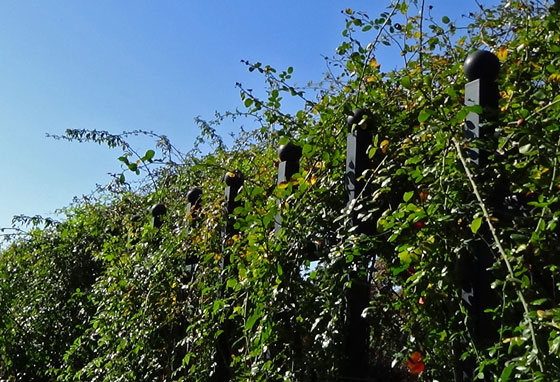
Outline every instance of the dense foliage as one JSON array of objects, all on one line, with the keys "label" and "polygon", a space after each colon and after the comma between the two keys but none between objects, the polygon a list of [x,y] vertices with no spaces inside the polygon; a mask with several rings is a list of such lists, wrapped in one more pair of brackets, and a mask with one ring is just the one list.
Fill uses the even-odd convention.
[{"label": "dense foliage", "polygon": [[[281,71],[260,63],[245,63],[250,71],[264,75],[266,95],[261,97],[239,85],[245,109],[217,116],[216,121],[200,121],[200,144],[210,145],[211,151],[181,154],[161,135],[155,148],[139,155],[126,143],[127,134],[115,135],[100,131],[67,131],[65,139],[100,142],[123,149],[123,170],[98,198],[86,198],[65,209],[65,220],[37,226],[13,239],[0,254],[0,381],[44,380],[75,381],[207,381],[217,368],[216,343],[225,329],[232,352],[226,356],[235,381],[327,381],[342,378],[348,290],[357,275],[369,282],[371,302],[363,314],[369,324],[371,380],[450,381],[461,359],[475,359],[477,380],[549,381],[560,375],[560,315],[557,274],[560,243],[558,221],[560,122],[560,22],[557,8],[537,1],[511,1],[458,20],[434,19],[420,1],[395,1],[377,19],[350,9],[344,11],[347,22],[336,56],[326,59],[330,70],[324,82],[304,89],[291,83],[292,68]],[[485,111],[464,106],[463,61],[471,51],[482,48],[495,52],[501,61],[499,114],[488,166],[476,170],[466,163],[463,124],[467,113]],[[495,256],[489,272],[498,301],[486,314],[496,326],[497,338],[484,346],[471,339],[468,311],[460,299],[461,260],[483,246]],[[357,122],[374,132],[369,152],[375,166],[361,175],[369,188],[348,206],[344,184],[346,152],[347,116],[360,107],[372,111],[368,118]],[[276,186],[277,147],[290,141],[302,147],[301,169],[291,180]],[[224,235],[224,173],[245,178],[234,214],[234,234]],[[259,128],[241,132],[230,147],[216,133],[223,120],[252,120]],[[402,56],[403,66],[386,72],[376,57],[381,48]],[[204,190],[199,209],[187,209],[187,191],[195,186]],[[296,113],[283,112],[282,100],[289,95],[301,99],[305,107]],[[160,228],[153,224],[149,208],[159,202],[168,209]],[[375,235],[359,234],[352,224],[354,214],[375,227]],[[505,211],[494,203],[498,192],[516,202]],[[282,229],[275,234],[275,216],[282,214]],[[136,173],[145,181],[129,184]]]}]

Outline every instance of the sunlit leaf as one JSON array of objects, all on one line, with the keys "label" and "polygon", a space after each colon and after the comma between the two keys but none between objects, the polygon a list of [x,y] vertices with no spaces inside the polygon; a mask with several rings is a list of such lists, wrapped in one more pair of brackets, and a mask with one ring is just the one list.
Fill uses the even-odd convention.
[{"label": "sunlit leaf", "polygon": [[475,218],[471,223],[471,227],[470,225],[471,231],[475,234],[476,234],[481,226],[482,222],[482,217],[477,217],[479,218]]}]

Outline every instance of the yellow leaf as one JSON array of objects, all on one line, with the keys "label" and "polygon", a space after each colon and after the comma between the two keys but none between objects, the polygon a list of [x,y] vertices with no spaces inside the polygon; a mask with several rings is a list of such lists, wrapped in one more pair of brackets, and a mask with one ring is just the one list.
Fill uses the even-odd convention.
[{"label": "yellow leaf", "polygon": [[560,73],[554,73],[549,76],[549,81],[558,82],[560,82]]},{"label": "yellow leaf", "polygon": [[387,148],[389,144],[389,140],[383,140],[380,144],[380,146],[382,153],[386,154],[387,152]]},{"label": "yellow leaf", "polygon": [[523,341],[521,337],[508,337],[510,338],[505,338],[503,341],[503,343],[514,343],[514,344],[518,343],[522,343]]},{"label": "yellow leaf", "polygon": [[375,58],[372,58],[369,64],[370,66],[371,67],[375,69],[379,69],[381,65],[377,62]]},{"label": "yellow leaf", "polygon": [[538,318],[543,319],[551,318],[553,315],[553,313],[551,311],[547,310],[537,310],[537,314]]},{"label": "yellow leaf", "polygon": [[497,54],[496,54],[499,59],[500,60],[502,61],[506,59],[507,55],[507,48],[504,46],[502,46],[502,47],[498,49]]}]

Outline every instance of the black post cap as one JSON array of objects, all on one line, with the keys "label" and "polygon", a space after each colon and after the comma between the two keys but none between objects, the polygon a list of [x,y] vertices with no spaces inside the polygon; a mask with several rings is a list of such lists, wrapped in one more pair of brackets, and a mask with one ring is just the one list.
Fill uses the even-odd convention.
[{"label": "black post cap", "polygon": [[278,152],[279,159],[282,161],[293,161],[293,162],[297,161],[301,158],[302,154],[302,148],[296,145],[289,141],[288,143],[279,147]]},{"label": "black post cap", "polygon": [[200,188],[196,188],[196,187],[188,191],[186,196],[189,203],[194,204],[198,203],[203,193],[203,192]]},{"label": "black post cap", "polygon": [[464,72],[468,80],[471,81],[478,79],[488,80],[492,81],[496,79],[499,73],[500,67],[500,63],[498,57],[489,51],[483,50],[477,50],[469,55],[466,59],[464,65]]},{"label": "black post cap", "polygon": [[160,203],[161,204],[156,204],[151,208],[151,212],[152,216],[157,217],[161,216],[166,214],[167,210],[167,209],[164,205]]},{"label": "black post cap", "polygon": [[224,179],[225,182],[227,186],[238,188],[241,187],[244,181],[244,178],[240,171],[235,170],[237,171],[229,171],[225,174]]},{"label": "black post cap", "polygon": [[[347,117],[347,122],[349,130],[355,125],[361,127],[359,128],[365,129],[372,123],[373,115],[369,109],[362,108],[360,109],[356,109],[353,111],[353,115]],[[366,119],[363,123],[359,123]]]}]

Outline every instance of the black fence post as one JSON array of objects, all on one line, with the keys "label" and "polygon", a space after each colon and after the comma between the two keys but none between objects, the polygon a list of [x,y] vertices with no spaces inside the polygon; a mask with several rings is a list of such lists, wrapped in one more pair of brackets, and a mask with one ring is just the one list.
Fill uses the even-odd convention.
[{"label": "black fence post", "polygon": [[203,191],[199,188],[195,187],[188,191],[186,196],[189,203],[188,202],[187,209],[187,213],[194,219],[197,217],[200,204],[201,197],[203,193]]},{"label": "black fence post", "polygon": [[[347,149],[346,172],[345,180],[349,203],[355,203],[363,191],[366,183],[361,179],[364,172],[372,167],[372,161],[368,155],[368,148],[372,143],[373,139],[373,135],[371,131],[372,119],[372,113],[366,109],[357,109],[352,116],[348,117],[348,124],[350,131],[347,136]],[[373,225],[368,222],[358,219],[356,211],[351,211],[352,221],[353,225],[358,226],[357,233],[373,234]]]},{"label": "black fence post", "polygon": [[160,204],[156,204],[151,208],[152,220],[152,226],[159,229],[162,226],[163,222],[163,216],[167,213],[167,209],[164,204],[158,203]]},{"label": "black fence post", "polygon": [[[342,362],[340,381],[366,380],[369,372],[368,368],[369,328],[366,320],[362,315],[363,310],[369,306],[370,288],[366,278],[359,276],[357,270],[351,270],[351,286],[347,294],[347,317],[344,349],[346,357]],[[350,131],[347,137],[347,154],[345,182],[350,206],[352,208],[364,190],[365,183],[362,177],[363,172],[372,167],[372,162],[368,155],[368,148],[371,144],[373,139],[371,129],[372,115],[367,109],[357,109],[348,120]],[[352,224],[357,227],[356,234],[373,234],[373,223],[359,220],[356,211],[351,211]]]},{"label": "black fence post", "polygon": [[[187,213],[190,217],[190,221],[189,225],[193,225],[197,220],[199,216],[199,211],[200,207],[201,199],[203,192],[200,188],[195,187],[188,191],[186,196],[188,201],[187,208]],[[186,258],[187,271],[189,272],[189,280],[193,273],[198,260],[192,256]]]},{"label": "black fence post", "polygon": [[[225,222],[222,232],[222,238],[223,246],[225,249],[228,239],[237,232],[234,227],[234,220],[232,216],[235,208],[240,204],[235,200],[243,183],[244,179],[241,173],[237,171],[229,172],[223,177],[226,184],[225,193]],[[231,349],[230,338],[232,330],[232,326],[227,316],[223,324],[221,333],[217,339],[217,348],[215,360],[216,366],[215,372],[210,379],[213,382],[227,382],[232,378],[232,374],[230,368],[231,355],[232,351]],[[230,261],[229,257],[223,254],[219,264],[222,271],[229,265]]]},{"label": "black fence post", "polygon": [[[239,204],[239,203],[236,199],[240,189],[244,182],[244,176],[238,171],[229,171],[224,177],[224,182],[226,183],[225,196],[226,205],[225,208],[225,218],[226,222],[222,233],[222,237],[224,241],[224,246],[229,237],[233,235],[237,232],[234,228],[234,224],[235,222],[232,216],[235,209]],[[226,267],[230,263],[222,263],[222,268]]]},{"label": "black fence post", "polygon": [[483,113],[479,114],[471,112],[467,116],[464,129],[467,142],[474,143],[476,147],[468,147],[466,153],[472,163],[479,167],[485,166],[488,161],[488,155],[491,150],[489,146],[491,139],[494,134],[494,122],[498,112],[499,90],[495,81],[498,75],[500,67],[499,59],[492,53],[484,50],[480,50],[469,55],[465,61],[464,68],[465,74],[469,82],[465,86],[465,106],[471,106],[480,105],[483,109]]},{"label": "black fence post", "polygon": [[[279,146],[278,153],[280,161],[278,167],[277,186],[285,182],[289,182],[293,175],[299,172],[299,161],[302,155],[302,148],[290,142],[285,145]],[[282,218],[279,212],[275,219],[275,233],[278,234],[282,226]]]},{"label": "black fence post", "polygon": [[[499,91],[495,81],[499,73],[500,65],[498,58],[489,51],[476,51],[467,57],[464,66],[465,75],[469,81],[465,87],[465,106],[471,106],[480,105],[484,111],[480,114],[471,112],[467,116],[464,129],[468,146],[465,152],[474,166],[474,171],[481,171],[488,164],[489,154],[495,149],[493,145],[494,125],[498,112]],[[494,264],[494,255],[485,240],[473,240],[470,254],[461,257],[456,265],[460,288],[461,298],[468,312],[467,327],[474,345],[478,347],[485,348],[494,342],[498,337],[497,325],[492,319],[491,314],[485,313],[486,309],[493,307],[497,302],[496,292],[491,288],[491,273],[488,269]],[[477,361],[473,358],[468,358],[462,362],[458,360],[460,354],[456,354],[457,364],[455,371],[455,382],[468,382],[473,381]],[[456,353],[460,352],[464,344],[456,346]],[[479,179],[484,180],[483,176],[478,172]]]}]

